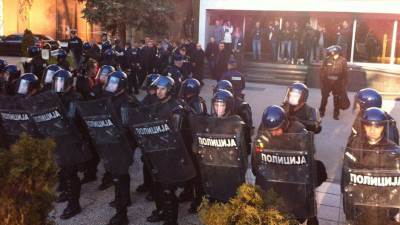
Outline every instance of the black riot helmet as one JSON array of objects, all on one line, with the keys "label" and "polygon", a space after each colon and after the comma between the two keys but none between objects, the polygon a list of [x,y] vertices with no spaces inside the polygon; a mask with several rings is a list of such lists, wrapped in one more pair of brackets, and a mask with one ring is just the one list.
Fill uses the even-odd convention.
[{"label": "black riot helmet", "polygon": [[84,42],[82,46],[84,51],[88,51],[91,50],[92,46],[89,42]]},{"label": "black riot helmet", "polygon": [[285,105],[286,103],[290,105],[291,106],[297,106],[307,102],[309,91],[308,87],[304,84],[299,82],[296,82],[294,83],[288,87],[284,101]]},{"label": "black riot helmet", "polygon": [[287,117],[285,112],[283,108],[279,106],[275,105],[274,105],[267,107],[264,111],[262,117],[262,125],[265,129],[269,130],[273,130],[281,128],[285,128],[284,127],[287,121]]},{"label": "black riot helmet", "polygon": [[181,87],[179,95],[180,98],[185,98],[188,96],[198,96],[200,92],[200,88],[201,86],[200,82],[197,79],[191,78],[184,80],[182,84],[181,83]]},{"label": "black riot helmet", "polygon": [[47,66],[44,70],[41,83],[44,85],[52,84],[53,78],[54,75],[57,71],[62,69],[61,67],[55,64],[54,64]]},{"label": "black riot helmet", "polygon": [[363,111],[371,107],[375,107],[380,108],[382,107],[382,97],[379,92],[374,89],[370,88],[366,88],[359,91],[356,96],[356,101],[359,105],[362,112]]},{"label": "black riot helmet", "polygon": [[330,46],[326,49],[329,54],[332,55],[340,54],[342,50],[342,47],[338,45],[333,45],[331,46]]},{"label": "black riot helmet", "polygon": [[105,83],[107,80],[107,78],[111,73],[116,71],[114,67],[109,65],[103,65],[99,70],[96,76],[96,80],[97,80],[102,83]]},{"label": "black riot helmet", "polygon": [[37,56],[39,56],[41,52],[41,49],[37,46],[30,46],[28,49],[28,53],[29,57],[32,57],[30,58]]},{"label": "black riot helmet", "polygon": [[108,49],[112,49],[112,45],[111,45],[110,41],[106,40],[108,41],[103,42],[101,46],[101,50],[104,52]]},{"label": "black riot helmet", "polygon": [[127,85],[127,76],[124,72],[120,71],[117,71],[113,72],[108,76],[107,81],[104,86],[104,91],[116,94],[126,89]]},{"label": "black riot helmet", "polygon": [[164,76],[162,75],[160,76],[150,85],[158,88],[161,87],[166,88],[167,90],[168,95],[170,95],[172,93],[175,83],[173,79],[169,76]]},{"label": "black riot helmet", "polygon": [[59,49],[57,55],[57,60],[65,60],[67,57],[67,52],[63,49]]},{"label": "black riot helmet", "polygon": [[156,88],[157,87],[152,85],[155,80],[161,76],[160,74],[156,74],[152,73],[154,74],[149,74],[146,78],[145,82],[144,83],[144,87],[147,91],[148,90],[152,88]]},{"label": "black riot helmet", "polygon": [[109,48],[105,50],[104,53],[104,57],[108,58],[112,58],[115,54],[115,51],[111,48]]},{"label": "black riot helmet", "polygon": [[26,74],[22,74],[20,78],[17,81],[16,90],[16,94],[24,96],[26,96],[30,94],[35,90],[38,90],[40,87],[40,82],[37,76],[32,73],[24,73]]},{"label": "black riot helmet", "polygon": [[5,72],[5,69],[8,64],[8,62],[6,60],[2,59],[0,59],[0,73]]},{"label": "black riot helmet", "polygon": [[[226,90],[223,90],[221,89],[216,91],[212,99],[212,114],[213,116],[222,117],[228,116],[234,113],[234,98],[232,93]],[[225,110],[223,111],[217,111],[215,108],[217,104],[218,103],[224,103],[225,105]]]},{"label": "black riot helmet", "polygon": [[70,86],[71,87],[73,84],[73,80],[72,73],[67,70],[63,69],[60,69],[62,70],[58,70],[53,76],[52,83],[52,90],[57,93],[63,93],[68,92]]},{"label": "black riot helmet", "polygon": [[221,80],[217,82],[217,84],[213,90],[214,95],[218,90],[226,90],[232,93],[233,93],[233,86],[231,82],[227,80]]},{"label": "black riot helmet", "polygon": [[4,69],[4,79],[5,81],[10,83],[14,81],[20,77],[21,73],[21,72],[17,67],[16,65],[6,65]]},{"label": "black riot helmet", "polygon": [[370,143],[374,144],[379,142],[385,135],[385,131],[387,130],[388,122],[388,117],[385,112],[381,109],[376,107],[372,107],[365,110],[362,116],[361,123],[363,128],[363,132]]}]

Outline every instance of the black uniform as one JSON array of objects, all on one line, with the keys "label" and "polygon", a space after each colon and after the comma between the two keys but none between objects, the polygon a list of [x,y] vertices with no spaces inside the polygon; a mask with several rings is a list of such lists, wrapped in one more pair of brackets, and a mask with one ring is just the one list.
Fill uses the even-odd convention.
[{"label": "black uniform", "polygon": [[327,100],[331,92],[332,92],[334,100],[334,115],[338,116],[341,108],[341,105],[347,96],[346,91],[346,87],[348,78],[347,71],[347,64],[346,59],[341,56],[335,60],[333,56],[328,56],[324,61],[321,68],[320,77],[322,85],[321,90],[322,97],[321,102],[320,109],[321,116],[324,116],[325,110],[327,104]]},{"label": "black uniform", "polygon": [[285,110],[289,117],[295,117],[291,120],[296,120],[300,122],[304,125],[307,130],[317,134],[318,133],[320,133],[321,129],[322,129],[319,114],[316,110],[316,109],[310,106],[306,103],[304,103],[304,105],[299,108],[298,109],[288,104],[285,104],[282,106]]},{"label": "black uniform", "polygon": [[240,116],[245,124],[244,131],[245,141],[247,145],[248,154],[250,154],[251,148],[251,137],[253,132],[253,128],[252,111],[250,105],[245,101],[239,97],[235,97],[235,114]]},{"label": "black uniform", "polygon": [[181,85],[181,84],[184,79],[182,71],[182,68],[180,68],[175,65],[170,65],[172,66],[169,66],[164,70],[163,75],[168,76],[169,76],[174,79],[175,84],[174,85],[173,95],[176,96],[178,95]]},{"label": "black uniform", "polygon": [[29,72],[35,74],[41,81],[44,70],[47,66],[47,61],[42,58],[41,55],[39,55],[34,57],[33,56],[32,60],[28,66],[28,68],[27,72]]},{"label": "black uniform", "polygon": [[400,190],[398,166],[400,162],[400,148],[394,143],[384,137],[378,144],[370,145],[360,134],[349,143],[344,156],[344,161],[342,179],[342,186],[344,210],[347,220],[353,224],[358,225],[366,225],[397,224],[399,209],[399,188]]},{"label": "black uniform", "polygon": [[252,170],[256,177],[256,184],[266,191],[274,191],[282,199],[284,206],[288,213],[292,213],[301,224],[310,217],[308,224],[312,224],[310,221],[316,221],[316,208],[315,195],[314,191],[316,178],[316,171],[314,157],[314,150],[311,135],[300,122],[294,121],[290,121],[288,125],[283,128],[284,133],[280,136],[273,136],[261,125],[254,143],[252,158]]},{"label": "black uniform", "polygon": [[83,50],[83,43],[81,39],[77,36],[76,36],[72,38],[68,41],[68,51],[71,51],[73,55],[74,59],[76,63],[76,65],[79,65],[80,61],[81,63],[81,58]]}]

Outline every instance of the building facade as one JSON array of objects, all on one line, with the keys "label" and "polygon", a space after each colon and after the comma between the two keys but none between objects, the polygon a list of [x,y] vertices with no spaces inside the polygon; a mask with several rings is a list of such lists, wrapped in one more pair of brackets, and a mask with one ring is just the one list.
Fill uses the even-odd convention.
[{"label": "building facade", "polygon": [[279,21],[281,27],[287,21],[291,22],[295,21],[300,24],[310,23],[315,28],[322,27],[326,27],[326,44],[334,44],[337,40],[337,30],[345,21],[349,26],[351,36],[349,44],[348,60],[355,63],[400,64],[400,35],[398,35],[398,21],[400,18],[400,1],[394,0],[304,0],[300,1],[286,0],[248,0],[244,1],[238,0],[201,0],[199,12],[199,41],[204,45],[207,43],[214,26],[215,20],[230,20],[234,26],[240,27],[243,33],[247,50],[251,51],[251,32],[255,25],[255,21],[259,21],[263,27],[267,27],[268,23],[272,21]]}]

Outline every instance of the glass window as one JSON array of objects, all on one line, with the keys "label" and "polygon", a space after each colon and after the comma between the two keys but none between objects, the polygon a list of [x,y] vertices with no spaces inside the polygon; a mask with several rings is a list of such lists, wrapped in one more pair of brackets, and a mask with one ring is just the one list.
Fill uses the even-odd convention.
[{"label": "glass window", "polygon": [[357,21],[357,27],[355,45],[354,61],[357,62],[380,63],[390,63],[390,58],[392,41],[393,23],[394,23],[393,19],[388,19],[377,17],[373,15],[369,14],[360,15]]}]

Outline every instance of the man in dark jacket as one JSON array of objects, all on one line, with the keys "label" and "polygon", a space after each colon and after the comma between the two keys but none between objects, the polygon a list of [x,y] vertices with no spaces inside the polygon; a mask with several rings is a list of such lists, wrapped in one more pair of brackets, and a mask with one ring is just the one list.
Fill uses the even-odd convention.
[{"label": "man in dark jacket", "polygon": [[214,79],[215,79],[218,81],[220,80],[223,74],[227,69],[227,66],[229,58],[229,51],[228,53],[225,49],[225,45],[224,43],[220,43],[218,47],[218,52],[216,56],[216,71]]},{"label": "man in dark jacket", "polygon": [[211,36],[210,41],[207,45],[205,53],[211,74],[212,77],[216,77],[216,58],[218,51],[218,45],[216,42],[214,37],[212,37]]},{"label": "man in dark jacket", "polygon": [[196,78],[203,86],[203,80],[202,82],[204,72],[204,68],[205,52],[204,52],[200,43],[199,42],[196,46],[196,50],[193,52],[191,60],[193,73],[193,77]]}]

